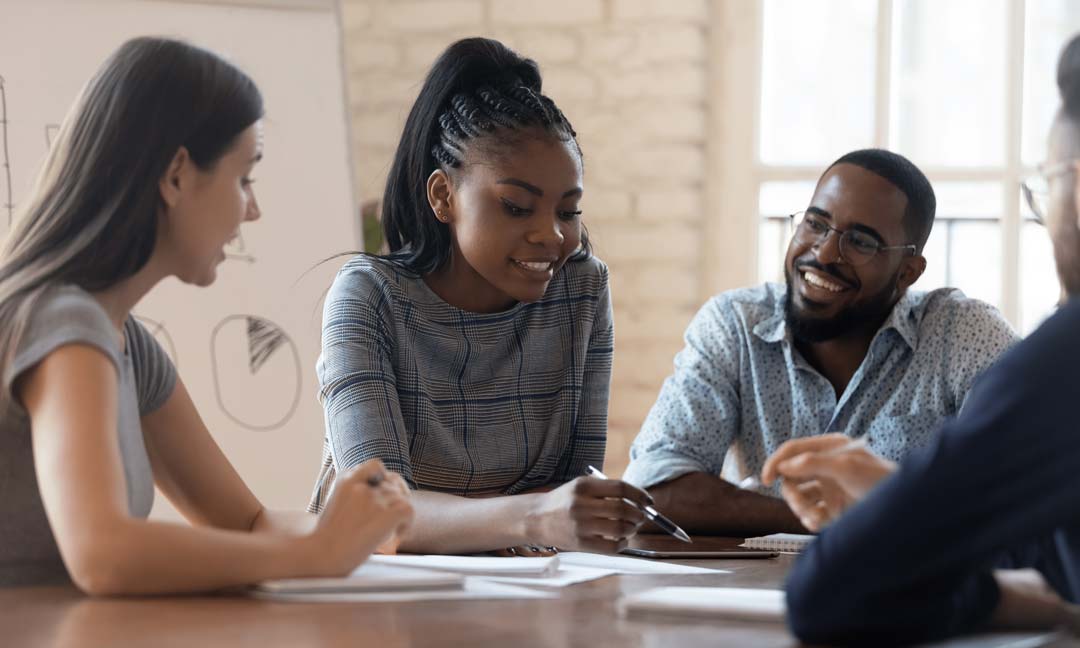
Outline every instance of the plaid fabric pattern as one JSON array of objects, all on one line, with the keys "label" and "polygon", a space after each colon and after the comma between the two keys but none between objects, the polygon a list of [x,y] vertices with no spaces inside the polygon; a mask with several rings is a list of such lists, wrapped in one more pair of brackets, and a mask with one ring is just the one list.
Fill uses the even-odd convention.
[{"label": "plaid fabric pattern", "polygon": [[338,274],[327,297],[323,317],[322,350],[317,369],[326,428],[322,466],[308,508],[320,513],[338,472],[377,457],[415,488],[466,496],[476,494],[514,494],[545,485],[565,482],[585,473],[587,464],[602,465],[606,440],[607,410],[613,348],[613,330],[607,268],[595,258],[563,265],[541,300],[492,314],[467,313],[442,301],[422,280],[377,257],[359,256],[348,262]]}]

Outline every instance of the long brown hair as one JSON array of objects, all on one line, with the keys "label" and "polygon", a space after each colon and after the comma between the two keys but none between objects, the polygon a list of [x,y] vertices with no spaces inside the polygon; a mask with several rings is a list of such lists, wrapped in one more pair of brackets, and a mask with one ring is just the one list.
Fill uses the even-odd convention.
[{"label": "long brown hair", "polygon": [[[9,383],[12,360],[39,297],[56,284],[75,284],[89,291],[102,290],[136,273],[147,263],[155,246],[161,199],[157,183],[180,147],[185,147],[196,165],[209,171],[239,134],[263,115],[262,98],[253,81],[239,69],[208,51],[177,40],[145,37],[128,40],[107,59],[83,89],[66,118],[31,193],[0,250],[0,358],[5,384]],[[0,390],[0,416],[9,414],[9,393]]]}]

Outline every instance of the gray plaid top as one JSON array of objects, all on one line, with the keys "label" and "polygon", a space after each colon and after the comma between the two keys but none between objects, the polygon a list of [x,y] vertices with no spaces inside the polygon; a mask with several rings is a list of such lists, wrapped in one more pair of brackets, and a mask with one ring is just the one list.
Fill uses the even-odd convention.
[{"label": "gray plaid top", "polygon": [[459,495],[520,493],[532,488],[568,481],[585,473],[588,464],[602,465],[606,441],[607,411],[613,344],[613,331],[607,268],[596,258],[565,264],[554,277],[542,299],[493,314],[467,313],[444,302],[419,278],[381,259],[358,255],[340,270],[329,292],[323,313],[322,352],[316,367],[326,427],[322,466],[308,510],[320,512],[337,472],[377,457],[415,488]]}]

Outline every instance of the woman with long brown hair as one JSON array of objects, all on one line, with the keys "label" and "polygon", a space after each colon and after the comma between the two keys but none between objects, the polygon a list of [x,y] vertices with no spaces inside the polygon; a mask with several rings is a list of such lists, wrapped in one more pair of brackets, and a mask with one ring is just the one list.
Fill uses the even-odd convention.
[{"label": "woman with long brown hair", "polygon": [[[259,218],[250,172],[261,157],[262,97],[249,76],[210,52],[172,39],[136,38],[119,47],[89,82],[64,123],[32,195],[0,254],[0,585],[38,584],[69,579],[91,594],[136,594],[207,590],[273,578],[346,574],[384,542],[408,526],[412,513],[405,483],[372,461],[343,476],[320,519],[307,513],[269,512],[249,491],[208,433],[172,363],[150,334],[130,315],[133,308],[160,280],[170,277],[203,287],[213,282],[226,244],[237,235],[241,224]],[[193,525],[147,521],[156,485]]]}]

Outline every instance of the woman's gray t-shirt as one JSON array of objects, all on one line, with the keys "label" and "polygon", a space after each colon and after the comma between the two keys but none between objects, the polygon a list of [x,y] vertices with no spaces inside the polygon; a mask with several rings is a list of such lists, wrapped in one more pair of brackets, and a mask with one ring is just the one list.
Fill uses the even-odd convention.
[{"label": "woman's gray t-shirt", "polygon": [[[65,285],[51,289],[39,300],[10,366],[3,367],[2,376],[4,393],[11,396],[14,380],[59,347],[71,344],[89,345],[103,352],[116,366],[119,379],[117,399],[118,425],[118,447],[123,463],[129,514],[145,519],[151,510],[154,494],[153,480],[139,419],[163,405],[174,390],[176,373],[172,362],[150,333],[134,317],[129,317],[124,326],[125,347],[120,349],[116,331],[103,308],[89,293],[75,286]],[[15,403],[0,420],[0,586],[27,585],[63,582],[69,579],[43,508],[32,453],[30,421],[24,409]],[[56,479],[60,476],[48,475],[43,478]]]}]

